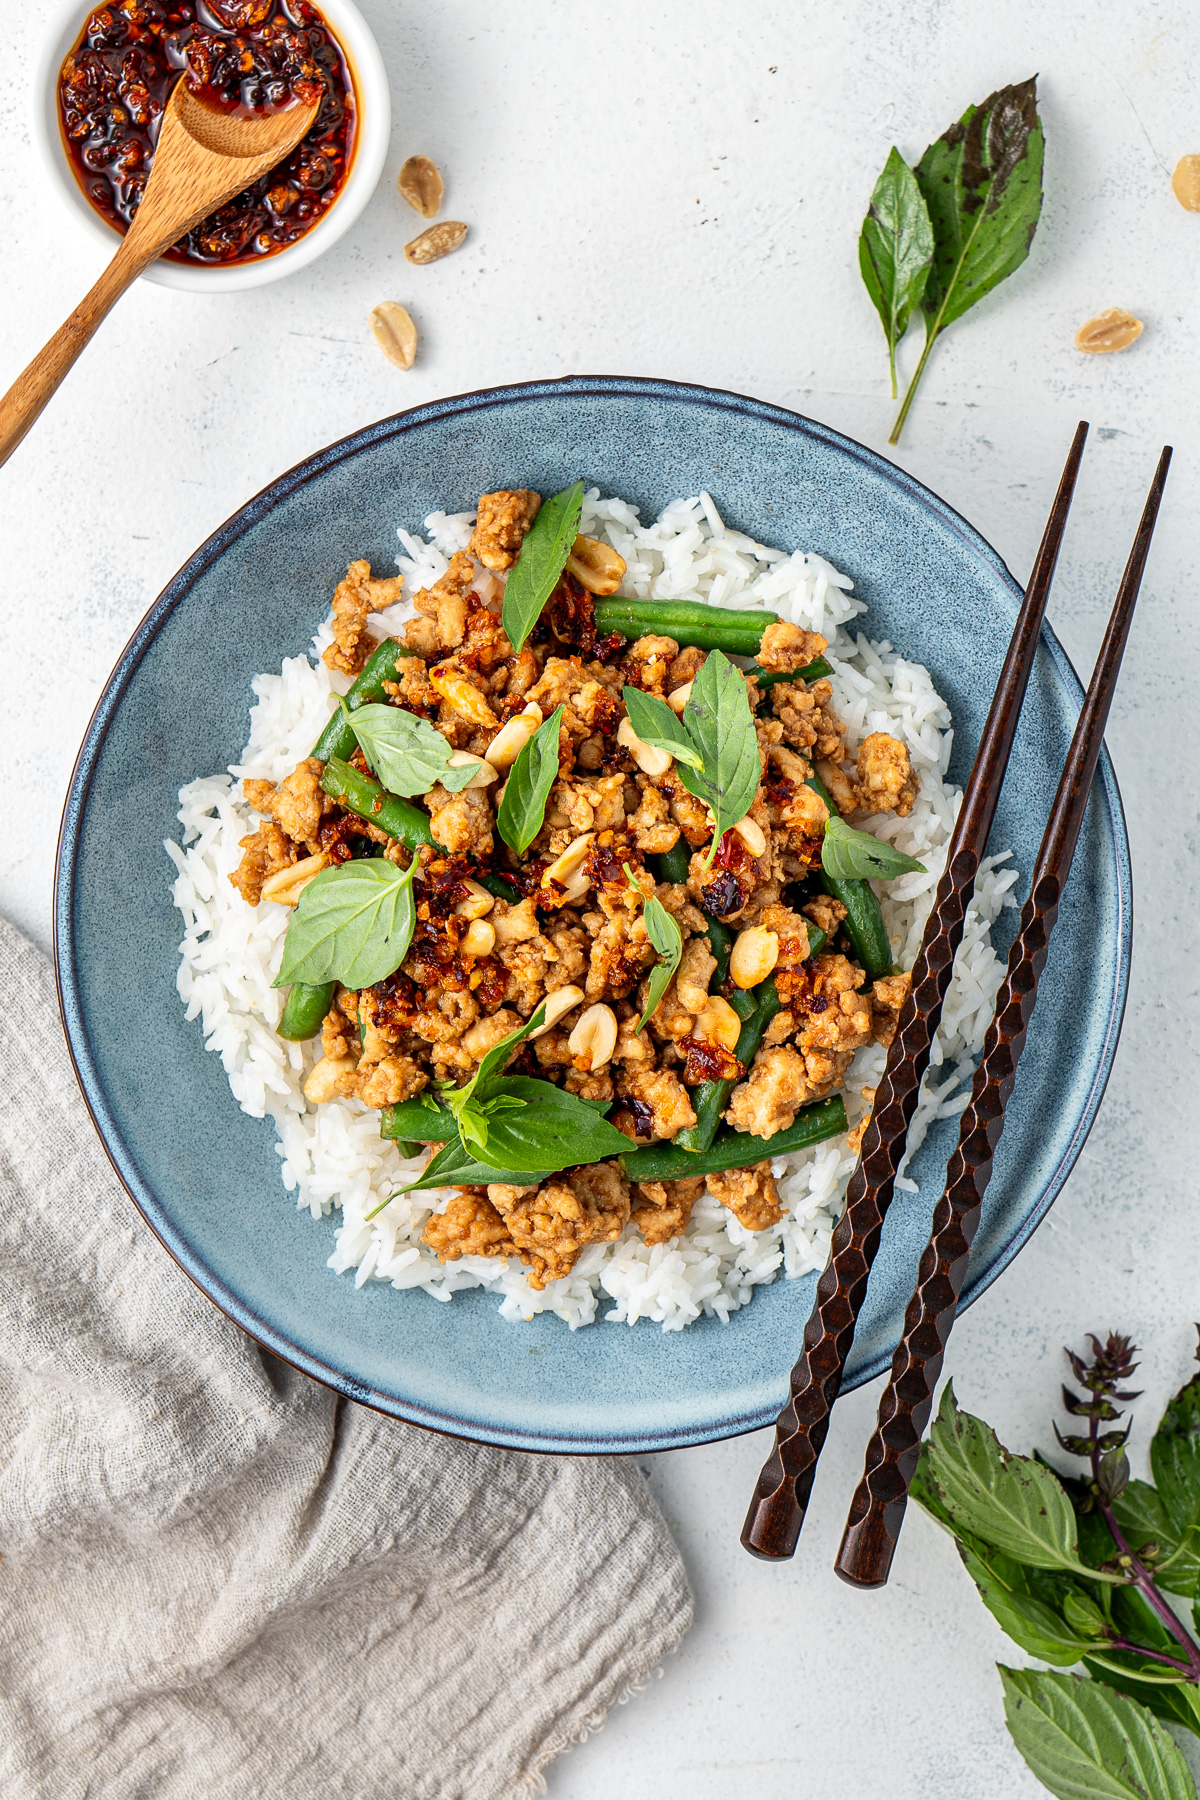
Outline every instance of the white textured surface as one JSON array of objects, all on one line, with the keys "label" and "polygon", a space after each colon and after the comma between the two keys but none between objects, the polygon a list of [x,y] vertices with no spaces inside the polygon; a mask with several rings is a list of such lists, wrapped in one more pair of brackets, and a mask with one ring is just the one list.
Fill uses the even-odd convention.
[{"label": "white textured surface", "polygon": [[[1047,1228],[957,1329],[948,1359],[961,1396],[1016,1446],[1047,1445],[1064,1341],[1112,1324],[1148,1343],[1139,1443],[1167,1392],[1188,1370],[1199,1239],[1187,1118],[1194,1117],[1197,679],[1196,512],[1200,219],[1181,212],[1167,186],[1177,156],[1200,148],[1194,109],[1200,38],[1188,8],[1140,0],[1124,5],[956,0],[914,9],[879,0],[727,7],[710,0],[623,0],[594,7],[363,2],[393,73],[396,126],[386,178],[360,225],[311,273],[251,295],[205,301],[142,286],[126,298],[14,461],[3,470],[6,817],[0,908],[46,944],[57,815],[76,746],[103,678],[137,620],[184,557],[245,498],[307,452],[369,420],[425,398],[525,377],[604,371],[704,381],[792,406],[882,449],[891,418],[881,334],[858,285],[853,243],[873,178],[893,138],[911,155],[990,88],[1039,69],[1048,147],[1046,210],[1029,264],[939,346],[897,459],[978,524],[1019,575],[1026,574],[1074,422],[1087,415],[1094,430],[1050,614],[1077,664],[1089,667],[1159,445],[1176,444],[1175,468],[1109,736],[1129,815],[1137,892],[1137,950],[1124,1038],[1101,1120]],[[941,1535],[912,1516],[886,1592],[851,1594],[829,1571],[873,1414],[874,1388],[840,1405],[796,1563],[772,1570],[746,1558],[736,1537],[766,1437],[656,1459],[653,1478],[687,1556],[700,1601],[696,1628],[661,1681],[552,1772],[552,1800],[654,1800],[685,1791],[695,1800],[1006,1800],[1041,1793],[1006,1742],[993,1663],[1007,1651]],[[10,9],[3,95],[3,372],[16,374],[97,273],[93,252],[49,210],[23,125],[33,9]],[[400,250],[416,227],[391,185],[405,154],[434,155],[448,174],[447,214],[472,224],[467,248],[441,264],[413,271]],[[365,329],[366,311],[384,297],[407,303],[423,332],[419,365],[405,376],[383,361]],[[1070,344],[1079,322],[1112,304],[1145,318],[1145,337],[1125,356],[1082,360]]]}]

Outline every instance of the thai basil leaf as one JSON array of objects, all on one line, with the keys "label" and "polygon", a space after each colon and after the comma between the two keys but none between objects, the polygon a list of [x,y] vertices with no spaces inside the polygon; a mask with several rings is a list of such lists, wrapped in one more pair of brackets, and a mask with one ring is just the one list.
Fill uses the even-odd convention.
[{"label": "thai basil leaf", "polygon": [[[1072,1629],[1049,1605],[1027,1592],[1020,1564],[982,1544],[975,1549],[959,1543],[960,1556],[985,1605],[1009,1637],[1025,1652],[1053,1665],[1064,1667],[1076,1666],[1087,1652],[1096,1648],[1094,1631],[1084,1634]],[[1104,1620],[1096,1609],[1102,1627]]]},{"label": "thai basil leaf", "polygon": [[909,872],[926,872],[925,865],[871,834],[853,829],[840,818],[831,816],[825,827],[821,858],[823,870],[834,879],[874,879],[889,880]]},{"label": "thai basil leaf", "polygon": [[896,444],[932,348],[940,334],[1023,263],[1029,251],[1041,212],[1044,137],[1036,105],[1036,77],[999,90],[967,113],[927,150],[914,171],[928,210],[934,238],[934,258],[922,298],[926,327],[926,343],[889,441]]},{"label": "thai basil leaf", "polygon": [[873,191],[859,241],[859,262],[862,279],[883,326],[888,349],[892,399],[896,399],[895,349],[907,331],[912,312],[921,300],[933,260],[934,240],[926,203],[912,170],[893,146]]},{"label": "thai basil leaf", "polygon": [[1080,1677],[1001,1667],[1006,1719],[1014,1744],[1035,1776],[1060,1800],[1195,1800],[1196,1789],[1183,1756],[1162,1725],[1147,1710],[1101,1683]]},{"label": "thai basil leaf", "polygon": [[1146,1543],[1155,1543],[1162,1559],[1156,1563],[1156,1572],[1162,1586],[1172,1593],[1188,1597],[1200,1596],[1200,1531],[1193,1529],[1180,1533],[1168,1512],[1162,1495],[1147,1483],[1133,1479],[1113,1504],[1114,1516],[1126,1540],[1136,1552]]},{"label": "thai basil leaf", "polygon": [[521,1077],[506,1077],[488,1092],[518,1101],[517,1108],[489,1117],[487,1147],[489,1160],[515,1170],[533,1170],[589,1164],[628,1151],[630,1140],[583,1101],[543,1080]]},{"label": "thai basil leaf", "polygon": [[395,1191],[401,1193],[439,1187],[498,1183],[517,1185],[536,1185],[549,1178],[555,1171],[519,1171],[503,1169],[479,1162],[456,1138],[442,1148],[430,1161],[417,1179]]},{"label": "thai basil leaf", "polygon": [[581,480],[544,502],[524,539],[516,561],[508,575],[502,613],[503,627],[516,651],[522,648],[561,576],[578,531],[584,485]]},{"label": "thai basil leaf", "polygon": [[497,814],[497,824],[502,839],[517,855],[523,855],[542,828],[547,801],[560,767],[559,757],[560,729],[565,707],[560,705],[524,745],[511,767]]},{"label": "thai basil leaf", "polygon": [[956,1531],[964,1531],[1032,1568],[1069,1570],[1093,1580],[1114,1582],[1122,1578],[1087,1568],[1079,1558],[1076,1519],[1069,1499],[1053,1470],[1031,1458],[1011,1455],[984,1422],[959,1409],[949,1382],[928,1437],[928,1471]]},{"label": "thai basil leaf", "polygon": [[489,1117],[483,1110],[483,1103],[490,1095],[495,1078],[509,1060],[515,1047],[544,1022],[546,1004],[542,1001],[528,1021],[494,1045],[485,1053],[470,1081],[460,1088],[448,1082],[440,1084],[442,1103],[454,1118],[461,1138],[482,1152],[488,1146]]},{"label": "thai basil leaf", "polygon": [[[646,1008],[636,1028],[639,1033],[656,1010],[674,977],[682,956],[683,944],[681,931],[676,921],[656,897],[652,895],[645,899],[643,917],[648,937],[659,958],[650,974]],[[626,875],[630,873],[626,864]]]},{"label": "thai basil leaf", "polygon": [[[1150,1461],[1158,1496],[1169,1522],[1171,1542],[1189,1547],[1194,1558],[1200,1551],[1200,1377],[1198,1373],[1169,1402],[1150,1446]],[[1196,1584],[1186,1590],[1178,1588],[1170,1581],[1171,1591],[1197,1593]]]},{"label": "thai basil leaf", "polygon": [[682,764],[697,769],[702,768],[702,756],[693,744],[679,717],[665,701],[640,689],[628,685],[623,688],[622,697],[630,723],[636,735],[646,744],[664,751]]},{"label": "thai basil leaf", "polygon": [[399,708],[384,704],[367,704],[352,713],[343,705],[343,711],[367,760],[384,787],[402,798],[424,793],[439,783],[452,793],[461,790],[477,771],[477,763],[450,768],[451,745],[435,726]]},{"label": "thai basil leaf", "polygon": [[682,724],[703,762],[699,771],[680,764],[679,777],[688,792],[707,803],[715,816],[714,836],[704,867],[710,866],[724,832],[744,818],[754,800],[761,776],[758,742],[743,675],[720,651],[711,651],[695,679],[682,716]]},{"label": "thai basil leaf", "polygon": [[399,968],[412,940],[415,916],[411,884],[417,868],[416,857],[406,871],[383,859],[356,860],[322,872],[302,890],[298,907],[288,927],[280,971],[274,986],[303,982],[314,985],[333,980],[356,990],[379,982]]}]

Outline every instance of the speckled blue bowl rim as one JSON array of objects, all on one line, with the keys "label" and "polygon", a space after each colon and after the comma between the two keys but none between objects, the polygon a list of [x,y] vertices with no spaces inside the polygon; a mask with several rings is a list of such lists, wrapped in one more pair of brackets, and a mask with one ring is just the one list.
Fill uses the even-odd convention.
[{"label": "speckled blue bowl rim", "polygon": [[[294,490],[371,444],[402,434],[429,421],[527,399],[565,395],[638,396],[740,413],[795,431],[860,461],[915,499],[993,570],[1018,604],[1024,591],[989,543],[952,507],[885,457],[817,421],[741,394],[662,379],[606,376],[567,376],[450,396],[387,417],[333,443],[278,477],[237,511],[202,544],[164,588],[126,645],[95,707],[73,769],[62,816],[55,872],[54,955],[60,1008],[70,1055],[82,1095],[116,1174],[157,1238],[201,1291],[260,1344],[293,1366],[357,1402],[430,1429],[465,1435],[460,1422],[376,1391],[290,1341],[217,1279],[184,1242],[124,1143],[97,1072],[83,1022],[71,903],[75,865],[90,783],[107,731],[143,655],[166,618],[186,596],[193,580]],[[1116,978],[1097,1065],[1066,1147],[1035,1203],[984,1268],[971,1268],[959,1309],[971,1305],[1011,1263],[1049,1212],[1084,1146],[1103,1098],[1113,1063],[1126,1004],[1132,948],[1132,875],[1124,811],[1111,759],[1104,749],[1098,770],[1111,826],[1117,903]],[[709,1442],[757,1430],[775,1421],[771,1408],[646,1437],[576,1436],[560,1441],[537,1441],[499,1426],[475,1427],[479,1439],[529,1450],[636,1454]],[[1042,626],[1042,644],[1077,707],[1082,704],[1083,684],[1049,624]],[[846,1389],[864,1385],[889,1367],[894,1345],[853,1372]]]}]

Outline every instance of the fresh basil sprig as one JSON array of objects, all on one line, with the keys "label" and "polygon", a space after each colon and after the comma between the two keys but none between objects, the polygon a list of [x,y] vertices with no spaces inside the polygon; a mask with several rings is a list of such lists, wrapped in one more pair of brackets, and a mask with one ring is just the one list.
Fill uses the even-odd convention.
[{"label": "fresh basil sprig", "polygon": [[435,726],[395,706],[371,703],[351,713],[342,700],[342,710],[370,766],[386,789],[402,798],[425,793],[438,783],[452,793],[460,791],[476,775],[477,763],[451,767],[452,746]]},{"label": "fresh basil sprig", "polygon": [[[925,344],[888,441],[897,444],[934,344],[943,332],[1026,260],[1041,213],[1044,134],[1037,110],[1036,78],[1001,88],[971,108],[927,149],[913,172],[932,238],[933,258],[919,295],[925,322]],[[892,318],[898,343],[914,305],[904,311],[903,297],[914,292],[920,279],[916,260],[924,237],[913,193],[895,165],[902,162],[894,148],[871,200],[889,187],[889,170],[894,172],[897,203],[902,209],[906,229],[894,239],[905,238],[907,280],[887,276],[887,207],[882,206],[878,232],[864,253],[871,214],[860,241],[860,268],[872,299],[884,322],[894,374],[894,349],[888,321]]]},{"label": "fresh basil sprig", "polygon": [[1035,1775],[1061,1800],[1104,1795],[1111,1800],[1196,1800],[1189,1768],[1159,1720],[1200,1735],[1200,1642],[1182,1607],[1165,1596],[1191,1602],[1191,1618],[1200,1622],[1200,1375],[1193,1376],[1170,1401],[1149,1448],[1156,1485],[1132,1478],[1125,1447],[1130,1431],[1117,1405],[1138,1398],[1127,1386],[1137,1367],[1131,1341],[1113,1334],[1104,1341],[1092,1336],[1090,1359],[1067,1352],[1079,1391],[1063,1387],[1062,1398],[1076,1429],[1056,1432],[1060,1450],[1088,1462],[1085,1479],[1061,1478],[1042,1458],[1012,1455],[984,1422],[960,1410],[949,1386],[920,1454],[911,1493],[919,1505],[954,1536],[963,1561],[990,1613],[1023,1651],[1062,1671],[1081,1664],[1090,1677],[1000,1666],[1007,1722],[1014,1744]]},{"label": "fresh basil sprig", "polygon": [[[745,816],[753,802],[762,775],[757,736],[742,674],[721,651],[710,652],[694,681],[680,720],[663,700],[628,686],[623,689],[623,699],[636,735],[675,756],[682,784],[695,797],[707,803],[715,817],[714,835],[703,867],[710,867],[723,834]],[[680,755],[681,748],[690,750],[690,758]]]},{"label": "fresh basil sprig", "polygon": [[561,704],[523,746],[511,767],[497,814],[497,826],[503,840],[517,855],[523,855],[542,827],[548,797],[559,770],[560,728],[565,708]]},{"label": "fresh basil sprig", "polygon": [[[644,899],[643,917],[648,937],[659,958],[650,975],[646,1008],[636,1028],[639,1033],[656,1010],[671,983],[682,957],[683,941],[679,925],[654,894]],[[632,886],[639,891],[628,864],[624,864],[624,871]]]},{"label": "fresh basil sprig", "polygon": [[523,541],[517,558],[507,578],[502,613],[503,627],[515,650],[521,649],[561,576],[578,531],[584,486],[581,479],[544,502]]},{"label": "fresh basil sprig", "polygon": [[914,174],[894,146],[873,191],[859,241],[859,261],[862,278],[882,323],[888,348],[892,399],[897,398],[895,347],[906,333],[913,310],[919,305],[933,261],[934,243],[927,207]]},{"label": "fresh basil sprig", "polygon": [[412,939],[415,919],[412,885],[418,862],[415,855],[407,871],[384,859],[356,860],[321,872],[305,886],[287,932],[277,987],[300,983],[316,985],[335,980],[354,990],[374,985],[395,971],[404,959]]},{"label": "fresh basil sprig", "polygon": [[831,816],[825,827],[822,845],[821,861],[825,873],[836,879],[868,879],[890,880],[909,872],[927,872],[925,865],[872,834],[852,829],[838,816]]}]

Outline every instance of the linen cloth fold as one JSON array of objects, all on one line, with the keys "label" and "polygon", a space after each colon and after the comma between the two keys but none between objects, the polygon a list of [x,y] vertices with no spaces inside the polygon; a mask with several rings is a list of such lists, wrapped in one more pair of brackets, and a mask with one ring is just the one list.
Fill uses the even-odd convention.
[{"label": "linen cloth fold", "polygon": [[437,1436],[346,1402],[261,1350],[194,1288],[149,1232],[111,1171],[70,1071],[46,958],[0,920],[0,1790],[7,1800],[258,1800],[268,1795],[295,1800],[491,1800],[543,1791],[545,1765],[651,1677],[688,1628],[692,1605],[681,1558],[636,1466],[627,1461],[522,1455]]}]

